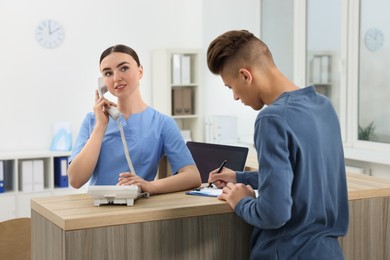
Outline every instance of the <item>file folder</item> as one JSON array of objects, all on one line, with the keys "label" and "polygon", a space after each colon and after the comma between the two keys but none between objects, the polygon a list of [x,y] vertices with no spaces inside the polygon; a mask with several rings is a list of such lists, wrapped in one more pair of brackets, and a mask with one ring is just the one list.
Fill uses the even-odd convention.
[{"label": "file folder", "polygon": [[68,157],[55,157],[54,160],[54,166],[55,182],[55,186],[60,187],[68,187],[68,176],[67,172],[68,162]]},{"label": "file folder", "polygon": [[172,57],[172,84],[177,85],[181,84],[181,55],[179,54],[173,54]]},{"label": "file folder", "polygon": [[172,115],[190,115],[194,114],[193,111],[193,89],[190,87],[177,87],[172,89]]},{"label": "file folder", "polygon": [[190,84],[191,82],[191,57],[189,56],[184,55],[182,56],[181,57],[181,84]]},{"label": "file folder", "polygon": [[33,190],[36,191],[40,191],[44,190],[44,160],[33,160]]},{"label": "file folder", "polygon": [[3,193],[5,190],[4,175],[4,165],[3,161],[0,161],[0,193]]},{"label": "file folder", "polygon": [[23,191],[24,192],[29,192],[33,191],[33,161],[31,160],[25,160],[21,162],[21,170],[19,173],[19,190]]},{"label": "file folder", "polygon": [[182,89],[182,102],[183,112],[185,115],[189,115],[193,114],[193,108],[192,110],[193,105],[192,98],[193,100],[192,88],[188,87],[186,87]]},{"label": "file folder", "polygon": [[179,88],[173,88],[172,91],[172,114],[175,115],[183,115],[184,111],[183,112],[182,99],[182,94],[183,90],[180,86]]}]

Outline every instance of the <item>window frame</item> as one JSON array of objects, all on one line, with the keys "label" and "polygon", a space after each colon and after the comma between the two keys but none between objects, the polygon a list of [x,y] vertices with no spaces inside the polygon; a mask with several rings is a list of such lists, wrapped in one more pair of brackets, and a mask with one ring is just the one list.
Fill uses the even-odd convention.
[{"label": "window frame", "polygon": [[[377,163],[390,166],[390,144],[377,142],[358,140],[359,75],[360,35],[361,0],[340,0],[341,8],[341,41],[339,66],[340,80],[340,93],[339,116],[340,123],[344,148],[344,152],[346,160],[356,160],[371,163]],[[307,51],[307,12],[308,0],[294,0],[293,11],[294,18],[293,35],[293,82],[299,86],[306,86],[307,59],[306,55]],[[260,8],[262,8],[262,1],[260,1]]]}]

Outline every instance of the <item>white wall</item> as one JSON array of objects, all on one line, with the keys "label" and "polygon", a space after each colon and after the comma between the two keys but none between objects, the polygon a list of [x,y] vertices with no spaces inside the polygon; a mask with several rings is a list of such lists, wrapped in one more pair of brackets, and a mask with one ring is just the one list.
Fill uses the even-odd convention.
[{"label": "white wall", "polygon": [[[260,33],[260,1],[250,0],[236,1],[238,0],[213,0],[211,1],[204,1],[203,6],[203,37],[202,48],[204,51],[204,59],[206,64],[206,54],[209,43],[219,35],[229,30],[238,30],[245,29],[251,31],[258,37]],[[253,142],[254,123],[258,112],[249,107],[244,106],[240,101],[235,101],[231,90],[224,86],[222,79],[210,73],[205,63],[203,75],[205,89],[204,92],[205,115],[206,121],[213,115],[232,115],[238,117],[238,134],[241,140],[245,142],[249,141]]]},{"label": "white wall", "polygon": [[[47,149],[51,143],[52,125],[57,121],[67,121],[71,123],[74,137],[76,136],[82,119],[87,111],[91,111],[94,100],[94,91],[99,73],[98,61],[101,51],[114,44],[123,43],[132,46],[138,53],[145,68],[145,76],[141,84],[143,96],[148,103],[151,99],[150,56],[151,50],[155,48],[177,48],[184,47],[193,48],[201,46],[201,2],[192,0],[138,1],[115,0],[111,1],[51,1],[47,0],[31,1],[26,0],[17,1],[2,2],[0,12],[0,30],[2,41],[1,45],[3,53],[0,65],[1,81],[0,85],[4,109],[1,109],[0,151],[16,150]],[[35,26],[41,19],[52,18],[58,20],[65,27],[66,35],[64,43],[59,48],[50,50],[40,47],[34,37]]]},{"label": "white wall", "polygon": [[[74,140],[77,135],[81,122],[85,114],[93,109],[94,92],[99,74],[98,60],[101,53],[105,48],[118,43],[124,43],[134,48],[138,53],[145,72],[141,85],[142,95],[148,104],[151,99],[151,53],[154,48],[206,48],[210,40],[226,30],[241,28],[258,31],[259,0],[249,0],[241,1],[227,0],[200,1],[196,0],[158,0],[140,1],[118,0],[107,1],[97,0],[76,1],[24,0],[3,0],[0,11],[0,27],[2,56],[0,66],[0,90],[2,102],[0,133],[0,151],[48,149],[52,138],[52,127],[55,122],[70,121]],[[207,113],[212,114],[230,113],[238,115],[245,111],[239,121],[243,126],[239,133],[245,134],[253,132],[253,121],[254,114],[251,109],[234,102],[228,90],[223,89],[222,81],[206,70],[206,59],[204,56],[204,84],[206,88],[204,103]],[[64,43],[57,49],[45,49],[39,46],[34,37],[35,27],[39,21],[47,18],[52,18],[59,21],[64,26],[66,35]]]}]

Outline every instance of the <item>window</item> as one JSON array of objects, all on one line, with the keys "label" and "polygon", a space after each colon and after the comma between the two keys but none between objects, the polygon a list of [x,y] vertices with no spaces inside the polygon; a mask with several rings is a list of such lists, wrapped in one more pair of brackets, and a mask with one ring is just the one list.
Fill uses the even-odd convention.
[{"label": "window", "polygon": [[362,0],[360,7],[360,36],[359,59],[358,120],[358,139],[365,141],[386,143],[390,143],[390,108],[389,104],[390,96],[390,75],[389,71],[390,63],[390,45],[389,41],[390,31],[388,10],[390,10],[390,2],[386,0]]},{"label": "window", "polygon": [[270,47],[279,68],[286,76],[300,86],[309,85],[314,85],[317,91],[322,93],[330,98],[339,117],[344,145],[344,152],[347,160],[365,162],[390,166],[390,108],[388,104],[390,99],[390,74],[387,70],[390,66],[390,32],[388,10],[390,10],[390,0],[298,0],[294,1],[272,0],[261,0],[261,36]]},{"label": "window", "polygon": [[306,85],[313,85],[318,92],[328,96],[331,100],[336,111],[340,115],[340,95],[340,75],[339,71],[341,44],[341,4],[340,0],[307,0],[307,18],[306,22],[307,26],[306,39],[306,55],[307,59],[306,64]]}]

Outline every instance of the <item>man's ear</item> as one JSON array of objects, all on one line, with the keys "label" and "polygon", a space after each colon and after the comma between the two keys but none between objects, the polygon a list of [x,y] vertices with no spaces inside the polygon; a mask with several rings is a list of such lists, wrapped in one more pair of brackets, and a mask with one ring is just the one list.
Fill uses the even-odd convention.
[{"label": "man's ear", "polygon": [[249,83],[252,81],[252,76],[249,70],[245,69],[241,69],[239,70],[240,76],[243,80],[250,82]]}]

